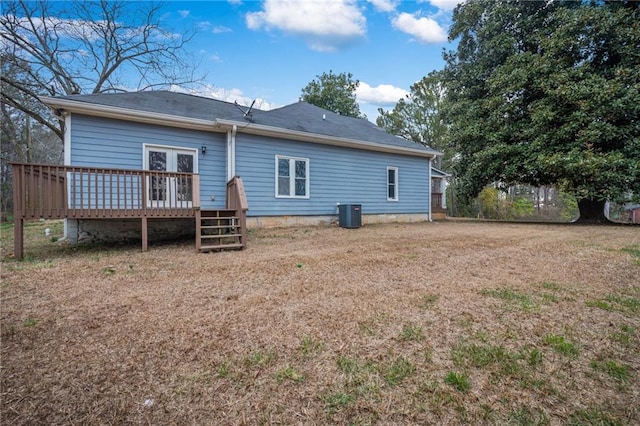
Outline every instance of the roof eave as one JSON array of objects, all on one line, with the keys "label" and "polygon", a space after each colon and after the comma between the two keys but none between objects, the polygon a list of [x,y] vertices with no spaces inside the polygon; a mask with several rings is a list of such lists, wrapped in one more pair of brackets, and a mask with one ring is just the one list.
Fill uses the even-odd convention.
[{"label": "roof eave", "polygon": [[46,105],[55,110],[61,109],[66,112],[116,119],[120,119],[148,124],[152,124],[199,130],[213,131],[217,128],[215,120],[207,120],[184,117],[167,114],[132,109],[65,99],[46,97],[41,97],[40,100]]},{"label": "roof eave", "polygon": [[311,133],[226,119],[205,120],[154,112],[145,111],[60,98],[42,97],[41,101],[52,109],[92,116],[131,121],[143,123],[206,131],[228,130],[234,126],[240,131],[244,133],[317,143],[336,146],[355,148],[388,153],[405,154],[430,158],[443,154],[434,150],[429,151],[398,146],[387,145],[378,143]]},{"label": "roof eave", "polygon": [[429,151],[398,146],[387,145],[373,142],[369,142],[347,138],[336,137],[317,134],[276,127],[225,119],[217,119],[216,121],[221,128],[231,128],[235,125],[239,132],[257,135],[275,137],[279,137],[287,139],[344,147],[356,148],[374,151],[399,154],[405,154],[429,158],[433,158],[442,154],[435,150]]}]

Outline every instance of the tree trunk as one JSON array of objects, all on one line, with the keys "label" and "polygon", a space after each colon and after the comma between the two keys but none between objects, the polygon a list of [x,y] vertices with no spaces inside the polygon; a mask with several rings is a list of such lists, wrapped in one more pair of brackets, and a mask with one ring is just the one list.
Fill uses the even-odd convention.
[{"label": "tree trunk", "polygon": [[589,199],[580,199],[577,201],[580,215],[576,222],[576,223],[597,224],[608,224],[612,223],[605,215],[604,209],[606,201]]}]

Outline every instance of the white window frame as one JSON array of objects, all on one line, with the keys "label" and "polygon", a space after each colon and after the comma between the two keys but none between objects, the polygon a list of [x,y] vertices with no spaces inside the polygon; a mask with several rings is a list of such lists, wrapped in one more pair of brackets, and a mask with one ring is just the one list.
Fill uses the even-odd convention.
[{"label": "white window frame", "polygon": [[[395,202],[399,201],[399,168],[392,166],[387,166],[386,181],[386,186],[385,184],[386,189],[387,201],[391,201]],[[394,188],[394,193],[395,197],[389,197],[389,187],[393,184]],[[393,169],[395,178],[394,182],[392,183],[389,182],[389,176],[391,171]]]},{"label": "white window frame", "polygon": [[[275,155],[275,198],[310,199],[310,163],[309,158],[296,157],[281,155]],[[289,195],[280,195],[278,190],[279,188],[279,160],[289,160]],[[295,161],[305,161],[305,170],[306,174],[305,179],[305,196],[295,195]],[[293,178],[291,175],[293,172]]]},{"label": "white window frame", "polygon": [[[149,170],[149,160],[148,151],[164,152],[167,153],[167,172],[176,172],[176,154],[180,153],[192,155],[194,159],[193,168],[193,173],[198,175],[198,150],[196,149],[178,146],[162,145],[143,143],[143,170]],[[176,196],[173,192],[169,197],[173,202],[168,204],[162,201],[147,200],[147,207],[166,207],[170,208],[181,207],[192,208],[192,201],[180,202],[176,201]],[[171,181],[167,186],[175,189],[175,184]],[[147,187],[150,187],[150,180],[147,176]],[[200,194],[193,194],[197,197]]]},{"label": "white window frame", "polygon": [[[198,175],[198,159],[199,161],[198,149],[182,147],[180,146],[163,145],[143,143],[143,170],[149,170],[148,150],[153,150],[169,152],[172,151],[192,154],[194,157],[194,169],[193,173]],[[176,171],[174,170],[168,170],[171,171]]]}]

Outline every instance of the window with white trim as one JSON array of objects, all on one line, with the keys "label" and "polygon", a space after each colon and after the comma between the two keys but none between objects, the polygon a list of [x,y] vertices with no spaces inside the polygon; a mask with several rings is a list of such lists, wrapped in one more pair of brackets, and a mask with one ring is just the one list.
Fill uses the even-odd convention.
[{"label": "window with white trim", "polygon": [[275,163],[276,175],[276,191],[275,196],[278,198],[309,198],[309,159],[305,158],[288,157],[284,156],[276,155]]},{"label": "window with white trim", "polygon": [[387,201],[398,201],[398,168],[389,166],[387,168]]}]

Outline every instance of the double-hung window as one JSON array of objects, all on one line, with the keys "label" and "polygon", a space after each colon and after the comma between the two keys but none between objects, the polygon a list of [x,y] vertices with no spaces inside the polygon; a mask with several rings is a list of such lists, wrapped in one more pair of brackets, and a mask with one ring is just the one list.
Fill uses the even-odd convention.
[{"label": "double-hung window", "polygon": [[387,201],[398,201],[398,168],[389,166],[387,169]]},{"label": "double-hung window", "polygon": [[278,198],[309,198],[309,159],[305,158],[288,157],[284,156],[276,155],[276,191],[275,196]]}]

